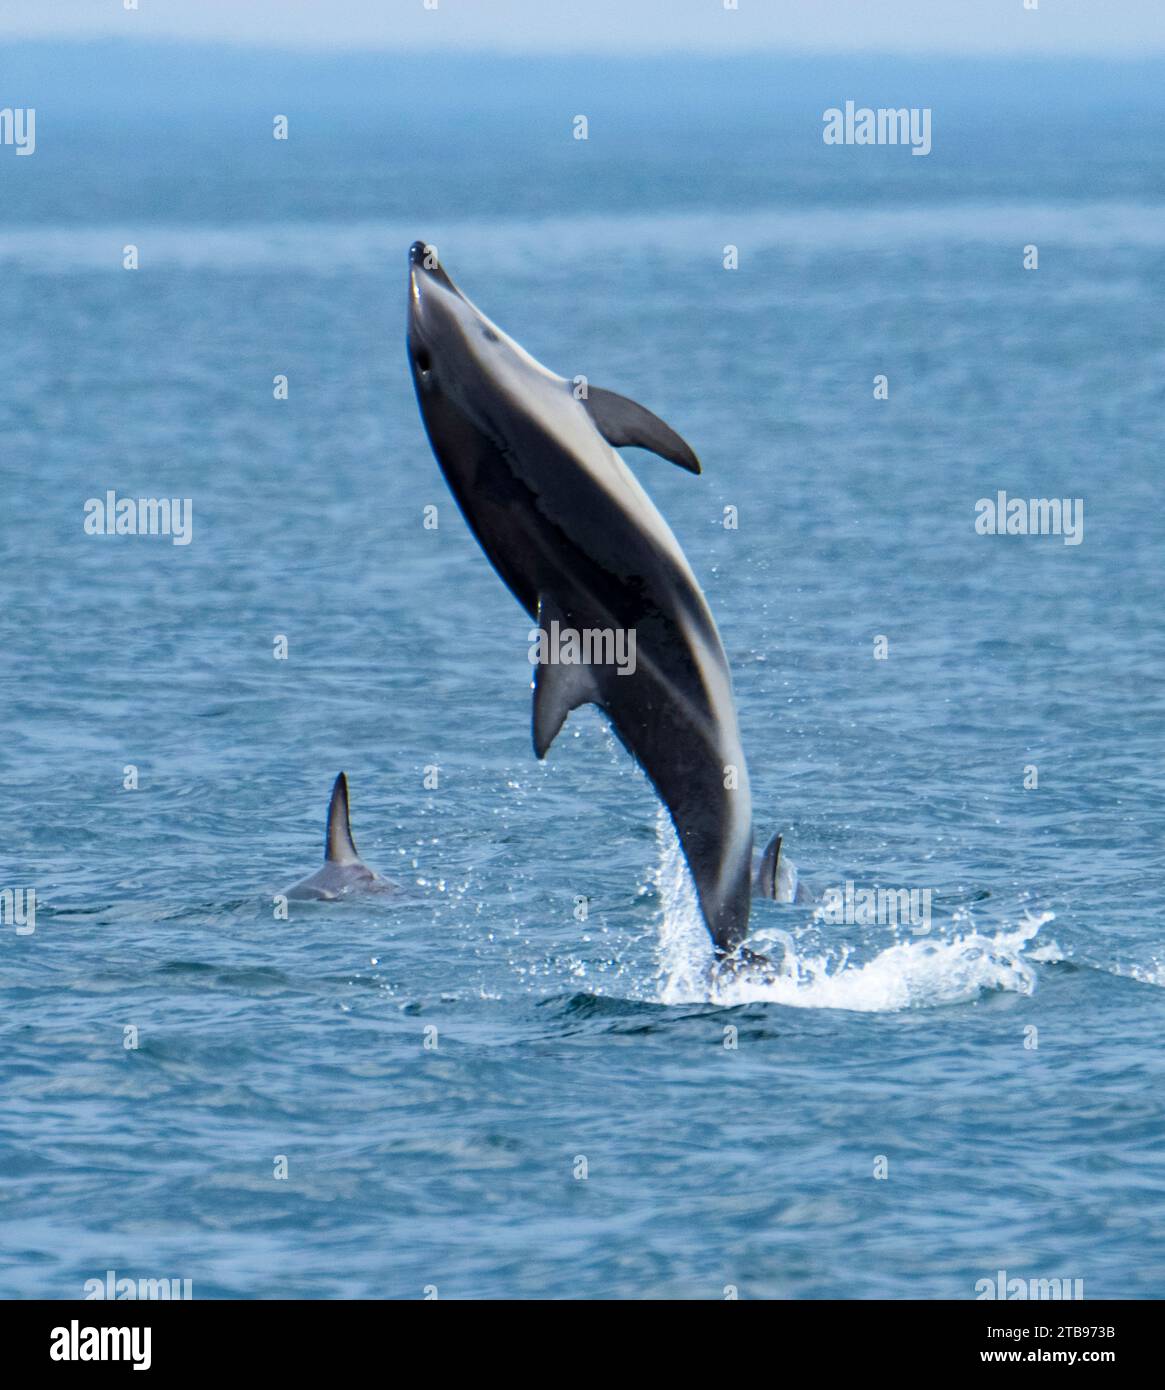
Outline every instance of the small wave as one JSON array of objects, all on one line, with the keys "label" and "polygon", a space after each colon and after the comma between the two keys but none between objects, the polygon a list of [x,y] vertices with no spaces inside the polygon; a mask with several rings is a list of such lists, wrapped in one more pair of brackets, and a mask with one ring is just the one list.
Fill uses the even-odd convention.
[{"label": "small wave", "polygon": [[775,975],[757,971],[716,977],[712,949],[696,900],[694,887],[671,823],[663,813],[657,825],[661,854],[655,877],[664,910],[659,943],[659,1002],[671,1005],[710,1002],[726,1007],[767,1001],[794,1007],[873,1012],[887,1012],[968,1002],[989,991],[1032,994],[1036,986],[1035,968],[1023,957],[1026,946],[1054,913],[1028,914],[1012,931],[1002,930],[991,936],[972,930],[945,940],[900,940],[862,963],[853,962],[851,947],[842,947],[839,952],[800,947],[790,932],[772,928],[755,931],[751,943],[769,954],[777,968]]},{"label": "small wave", "polygon": [[1106,962],[1089,959],[1073,950],[1065,950],[1053,939],[1027,954],[1029,959],[1044,964],[1064,967],[1074,970],[1093,970],[1116,977],[1159,988],[1165,988],[1165,962],[1155,956],[1147,963]]}]

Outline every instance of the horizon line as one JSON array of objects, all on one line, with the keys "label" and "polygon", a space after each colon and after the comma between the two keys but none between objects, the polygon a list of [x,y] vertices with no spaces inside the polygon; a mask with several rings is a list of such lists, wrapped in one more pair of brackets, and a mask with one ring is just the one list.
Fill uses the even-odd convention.
[{"label": "horizon line", "polygon": [[606,62],[680,57],[719,60],[737,58],[849,58],[1031,62],[1146,63],[1165,60],[1165,40],[1158,46],[1131,45],[1099,50],[1094,46],[1028,49],[957,46],[916,47],[752,44],[728,44],[714,47],[679,44],[663,47],[626,46],[616,50],[583,44],[542,46],[459,44],[351,42],[322,43],[306,39],[220,35],[122,34],[100,31],[84,34],[9,34],[0,29],[0,48],[19,45],[80,48],[114,44],[128,49],[152,47],[211,48],[306,57],[398,56],[402,57],[551,58],[601,59]]}]

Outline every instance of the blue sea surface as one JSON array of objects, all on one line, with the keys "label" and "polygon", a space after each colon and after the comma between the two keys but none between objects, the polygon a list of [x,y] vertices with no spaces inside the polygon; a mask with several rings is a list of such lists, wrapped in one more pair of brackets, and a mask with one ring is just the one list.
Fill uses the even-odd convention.
[{"label": "blue sea surface", "polygon": [[[0,925],[0,1296],[80,1297],[90,1278],[190,1278],[195,1297],[687,1298],[972,1297],[984,1278],[1081,1278],[1086,1298],[1165,1296],[1165,943],[1158,900],[1165,842],[1161,430],[1165,391],[1165,214],[1159,72],[898,68],[687,61],[675,70],[414,59],[377,63],[190,51],[27,47],[8,54],[6,95],[39,109],[35,157],[0,148],[0,816],[0,887],[36,890],[35,932]],[[789,972],[777,983],[716,983],[675,840],[650,788],[594,709],[575,712],[542,765],[531,751],[528,621],[469,535],[425,441],[404,356],[406,250],[428,239],[469,297],[549,368],[641,399],[689,439],[705,466],[699,478],[636,451],[626,457],[678,536],[717,618],[733,674],[760,838],[778,829],[817,897],[846,883],[931,890],[932,929],[827,922],[815,906],[757,904],[753,930]],[[403,886],[399,895],[277,909],[272,897],[319,864],[328,789],[344,769],[362,858]],[[933,153],[823,146],[820,112],[845,100],[935,105]],[[85,502],[117,495],[193,499],[193,539],[86,535]],[[977,500],[1009,495],[1084,500],[1084,539],[976,535]],[[572,116],[592,110],[588,141],[572,139]],[[290,140],[271,139],[273,112],[290,114]]]}]

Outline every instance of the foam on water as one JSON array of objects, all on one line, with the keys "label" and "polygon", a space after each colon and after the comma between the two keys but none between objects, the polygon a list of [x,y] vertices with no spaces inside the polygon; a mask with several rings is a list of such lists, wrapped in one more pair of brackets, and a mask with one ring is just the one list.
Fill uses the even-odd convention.
[{"label": "foam on water", "polygon": [[[663,903],[659,945],[659,1002],[669,1004],[708,1002],[731,1006],[757,1002],[772,1002],[800,1008],[840,1009],[861,1012],[888,1012],[966,1002],[995,989],[1030,995],[1036,988],[1036,974],[1023,951],[1054,913],[1027,914],[1014,930],[987,936],[972,929],[947,938],[898,941],[859,964],[849,945],[825,949],[796,941],[801,933],[763,927],[754,931],[750,943],[780,967],[776,978],[753,974],[717,978],[712,974],[713,952],[696,900],[694,885],[670,821],[662,811],[656,824],[661,857],[654,877]],[[804,930],[816,932],[815,924],[807,917]]]}]

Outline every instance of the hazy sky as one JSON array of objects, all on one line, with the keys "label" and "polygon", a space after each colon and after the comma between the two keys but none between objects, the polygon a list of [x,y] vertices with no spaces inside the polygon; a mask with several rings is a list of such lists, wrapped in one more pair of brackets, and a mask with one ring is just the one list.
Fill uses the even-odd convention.
[{"label": "hazy sky", "polygon": [[179,37],[314,47],[415,48],[446,46],[523,50],[651,51],[665,48],[708,49],[807,48],[1006,53],[1140,55],[1165,52],[1165,0],[1039,0],[1036,11],[1024,10],[1024,0],[737,0],[738,10],[725,10],[725,0],[427,0],[376,0],[137,0],[137,12],[123,8],[133,0],[1,0],[0,38],[117,36]]}]

